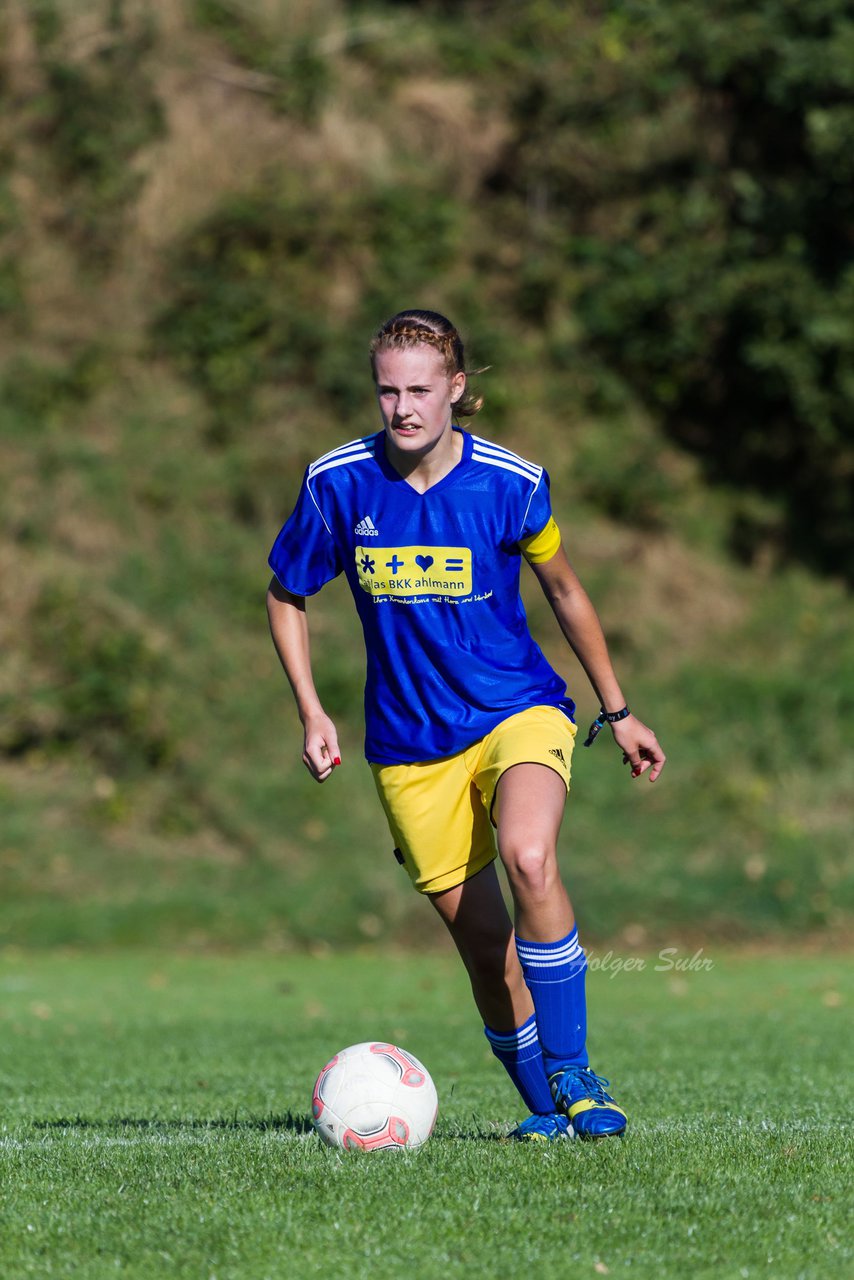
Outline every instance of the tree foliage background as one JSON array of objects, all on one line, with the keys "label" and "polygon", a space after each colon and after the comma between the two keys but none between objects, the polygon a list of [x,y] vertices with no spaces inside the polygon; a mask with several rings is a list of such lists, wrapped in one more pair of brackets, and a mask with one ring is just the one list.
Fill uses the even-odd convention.
[{"label": "tree foliage background", "polygon": [[[846,3],[643,3],[608,5],[394,5],[422,14],[423,29],[402,25],[366,48],[381,67],[383,87],[421,72],[416,31],[443,68],[469,79],[501,114],[506,135],[463,203],[452,187],[436,191],[435,174],[407,174],[406,186],[328,201],[265,199],[256,207],[229,210],[185,250],[184,281],[162,332],[220,405],[306,348],[311,363],[334,384],[347,366],[323,298],[268,281],[273,298],[262,316],[237,291],[250,286],[236,246],[253,243],[287,271],[364,252],[359,329],[369,329],[405,287],[415,292],[454,269],[473,243],[461,204],[483,224],[473,267],[482,292],[504,275],[499,328],[533,330],[546,341],[543,375],[599,364],[615,401],[639,397],[669,436],[701,456],[710,478],[737,486],[747,497],[733,512],[732,549],[749,558],[765,542],[830,572],[851,573],[854,388],[854,16]],[[208,0],[199,11],[252,65],[271,66],[267,46],[250,42],[240,7]],[[310,77],[302,112],[314,110],[330,85],[298,51],[281,78]],[[214,333],[204,308],[221,311],[223,276],[236,291],[227,315],[242,331]],[[252,347],[241,372],[236,367],[241,349]]]},{"label": "tree foliage background", "polygon": [[[603,763],[580,786],[572,818],[577,882],[591,898],[590,927],[604,934],[645,921],[729,931],[834,924],[843,905],[850,805],[842,766],[853,687],[850,630],[854,357],[854,15],[848,0],[621,0],[611,3],[271,0],[10,0],[0,16],[0,461],[4,472],[0,630],[8,657],[0,683],[0,783],[6,803],[0,936],[27,941],[369,937],[386,926],[411,939],[416,909],[376,851],[351,871],[347,849],[385,847],[358,757],[362,660],[345,598],[334,588],[317,604],[318,682],[350,745],[354,768],[331,802],[306,790],[284,692],[271,704],[276,677],[260,611],[266,553],[309,458],[375,426],[365,352],[370,333],[389,314],[413,303],[449,312],[463,330],[487,403],[482,430],[546,463],[570,548],[602,611],[620,669],[680,762],[654,799],[628,798]],[[602,806],[619,815],[623,833],[601,848]],[[568,663],[557,637],[544,642],[555,663]],[[549,627],[541,603],[529,600],[535,626]]]}]

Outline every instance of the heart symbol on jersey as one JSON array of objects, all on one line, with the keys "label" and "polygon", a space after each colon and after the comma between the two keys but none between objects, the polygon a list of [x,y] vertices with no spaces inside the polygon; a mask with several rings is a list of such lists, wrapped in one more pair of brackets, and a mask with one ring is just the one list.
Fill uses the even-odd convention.
[{"label": "heart symbol on jersey", "polygon": [[415,558],[416,563],[423,573],[434,563],[434,558],[431,556],[427,556],[417,555]]}]

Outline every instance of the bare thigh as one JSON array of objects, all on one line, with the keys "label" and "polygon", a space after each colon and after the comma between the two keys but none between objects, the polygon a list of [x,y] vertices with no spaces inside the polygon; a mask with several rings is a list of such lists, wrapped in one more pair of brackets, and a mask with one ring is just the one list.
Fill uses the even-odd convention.
[{"label": "bare thigh", "polygon": [[523,763],[510,767],[502,776],[497,786],[494,810],[500,855],[505,866],[514,900],[517,933],[528,941],[550,942],[565,936],[573,927],[574,917],[571,905],[560,875],[557,860],[557,841],[566,802],[566,788],[560,775],[543,764]]}]

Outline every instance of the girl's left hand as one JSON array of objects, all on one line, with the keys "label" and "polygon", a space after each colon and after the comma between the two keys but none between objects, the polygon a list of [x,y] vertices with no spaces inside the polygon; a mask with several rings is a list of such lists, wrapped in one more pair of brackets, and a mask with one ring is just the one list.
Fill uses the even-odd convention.
[{"label": "girl's left hand", "polygon": [[628,763],[631,768],[631,776],[636,779],[649,769],[649,781],[654,782],[660,774],[666,761],[666,757],[652,730],[632,715],[611,726],[616,741],[623,751],[623,763]]}]

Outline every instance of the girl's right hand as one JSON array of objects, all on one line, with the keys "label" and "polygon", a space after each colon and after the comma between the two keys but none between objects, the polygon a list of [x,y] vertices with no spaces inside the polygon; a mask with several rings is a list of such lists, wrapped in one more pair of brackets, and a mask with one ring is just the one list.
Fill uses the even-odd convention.
[{"label": "girl's right hand", "polygon": [[341,764],[340,752],[337,739],[337,732],[333,722],[329,717],[322,713],[306,720],[304,726],[304,743],[303,762],[315,780],[320,783],[326,781],[331,775],[335,767]]}]

